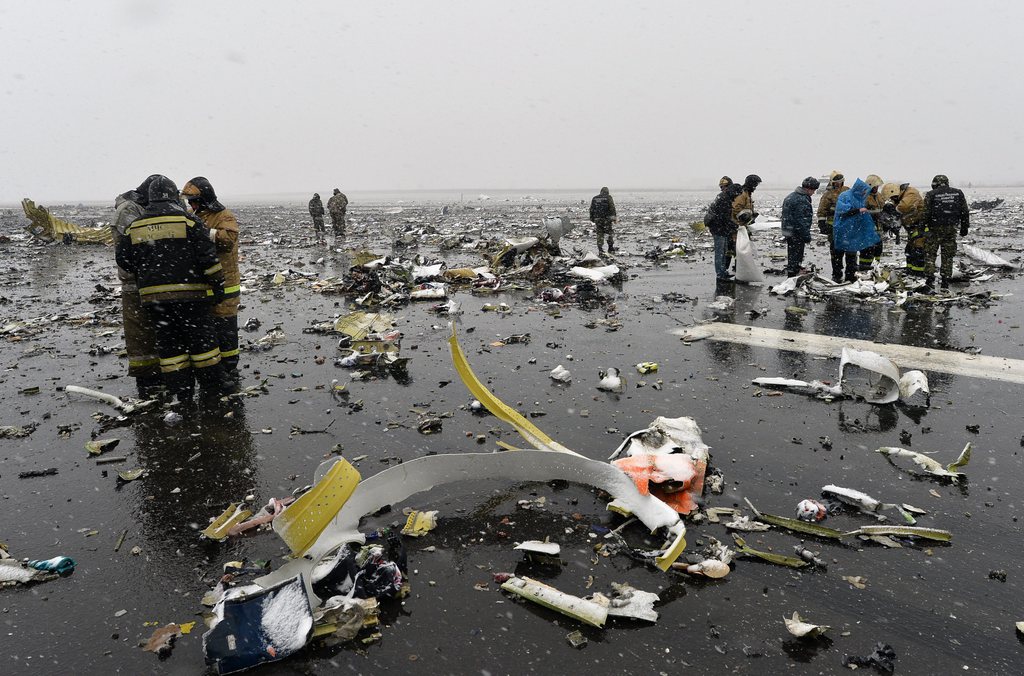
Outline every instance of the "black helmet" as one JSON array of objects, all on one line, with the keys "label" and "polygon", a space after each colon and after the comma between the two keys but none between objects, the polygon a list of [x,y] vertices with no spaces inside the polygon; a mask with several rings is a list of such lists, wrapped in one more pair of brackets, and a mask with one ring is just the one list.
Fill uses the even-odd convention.
[{"label": "black helmet", "polygon": [[218,201],[213,187],[209,180],[200,176],[192,179],[186,183],[182,190],[182,196],[189,201],[197,201],[201,207],[212,212],[217,212],[222,211],[226,208]]},{"label": "black helmet", "polygon": [[757,186],[763,181],[760,177],[752,174],[747,176],[744,181],[743,187],[751,191],[757,188]]},{"label": "black helmet", "polygon": [[816,190],[820,187],[820,183],[818,179],[809,175],[808,177],[803,180],[801,186],[802,188],[812,190]]},{"label": "black helmet", "polygon": [[160,202],[172,202],[177,203],[179,198],[179,192],[174,182],[166,176],[160,175],[152,175],[148,190],[148,199],[149,203]]},{"label": "black helmet", "polygon": [[149,201],[149,189],[150,185],[154,179],[161,175],[154,174],[147,177],[134,191],[138,196],[137,203],[141,206],[146,207]]},{"label": "black helmet", "polygon": [[931,185],[933,190],[942,186],[949,187],[949,180],[947,176],[942,174],[933,176]]}]

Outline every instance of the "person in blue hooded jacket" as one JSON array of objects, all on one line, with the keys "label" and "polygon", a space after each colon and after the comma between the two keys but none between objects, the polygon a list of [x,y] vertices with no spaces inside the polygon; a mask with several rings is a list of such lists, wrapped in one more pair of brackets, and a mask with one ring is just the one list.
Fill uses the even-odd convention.
[{"label": "person in blue hooded jacket", "polygon": [[873,221],[866,206],[866,199],[871,187],[866,182],[858,178],[852,188],[839,196],[836,207],[834,226],[834,239],[836,252],[844,252],[845,272],[844,281],[855,281],[858,269],[858,252],[879,243],[880,238],[875,229]]}]

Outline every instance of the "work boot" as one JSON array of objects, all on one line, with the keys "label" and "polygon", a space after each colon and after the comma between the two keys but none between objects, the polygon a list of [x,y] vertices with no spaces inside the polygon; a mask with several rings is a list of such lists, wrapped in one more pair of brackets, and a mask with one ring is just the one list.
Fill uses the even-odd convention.
[{"label": "work boot", "polygon": [[944,290],[948,290],[949,288],[949,279],[947,278],[942,278],[940,284],[940,288]]},{"label": "work boot", "polygon": [[160,397],[161,391],[165,389],[162,377],[158,375],[152,376],[139,376],[135,378],[138,392],[141,399],[146,400]]}]

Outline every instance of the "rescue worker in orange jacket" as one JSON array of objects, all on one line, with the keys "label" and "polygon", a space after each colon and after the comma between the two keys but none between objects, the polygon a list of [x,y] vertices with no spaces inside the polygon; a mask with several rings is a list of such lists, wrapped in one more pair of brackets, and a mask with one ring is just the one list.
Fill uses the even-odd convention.
[{"label": "rescue worker in orange jacket", "polygon": [[169,394],[184,402],[191,401],[194,378],[205,391],[221,392],[223,379],[219,368],[220,354],[209,309],[208,292],[212,291],[214,300],[219,303],[224,298],[223,271],[208,229],[198,217],[189,217],[181,204],[177,187],[168,177],[157,175],[151,181],[148,192],[148,204],[141,217],[134,220],[117,243],[116,258],[118,265],[135,275],[142,303],[154,327],[161,372]]},{"label": "rescue worker in orange jacket", "polygon": [[[154,329],[142,307],[135,276],[119,265],[117,271],[121,284],[121,295],[123,326],[128,365],[128,376],[135,377],[140,397],[149,398],[162,383],[156,346]],[[148,202],[148,187],[155,175],[146,178],[137,188],[118,195],[115,201],[115,217],[111,227],[115,244],[123,237],[130,223],[141,216]]]},{"label": "rescue worker in orange jacket", "polygon": [[207,226],[224,274],[224,298],[212,307],[213,323],[220,350],[222,369],[227,383],[237,385],[240,381],[238,366],[239,357],[238,314],[240,303],[239,238],[239,226],[234,214],[220,203],[209,180],[201,176],[189,180],[182,189],[182,195],[192,210]]}]

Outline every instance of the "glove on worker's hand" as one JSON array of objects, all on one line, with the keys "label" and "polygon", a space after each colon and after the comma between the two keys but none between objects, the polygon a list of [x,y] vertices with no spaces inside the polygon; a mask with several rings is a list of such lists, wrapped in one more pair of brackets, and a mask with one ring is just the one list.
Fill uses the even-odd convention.
[{"label": "glove on worker's hand", "polygon": [[966,225],[961,225],[959,232],[960,236],[963,237],[967,236],[968,232],[968,226]]}]

